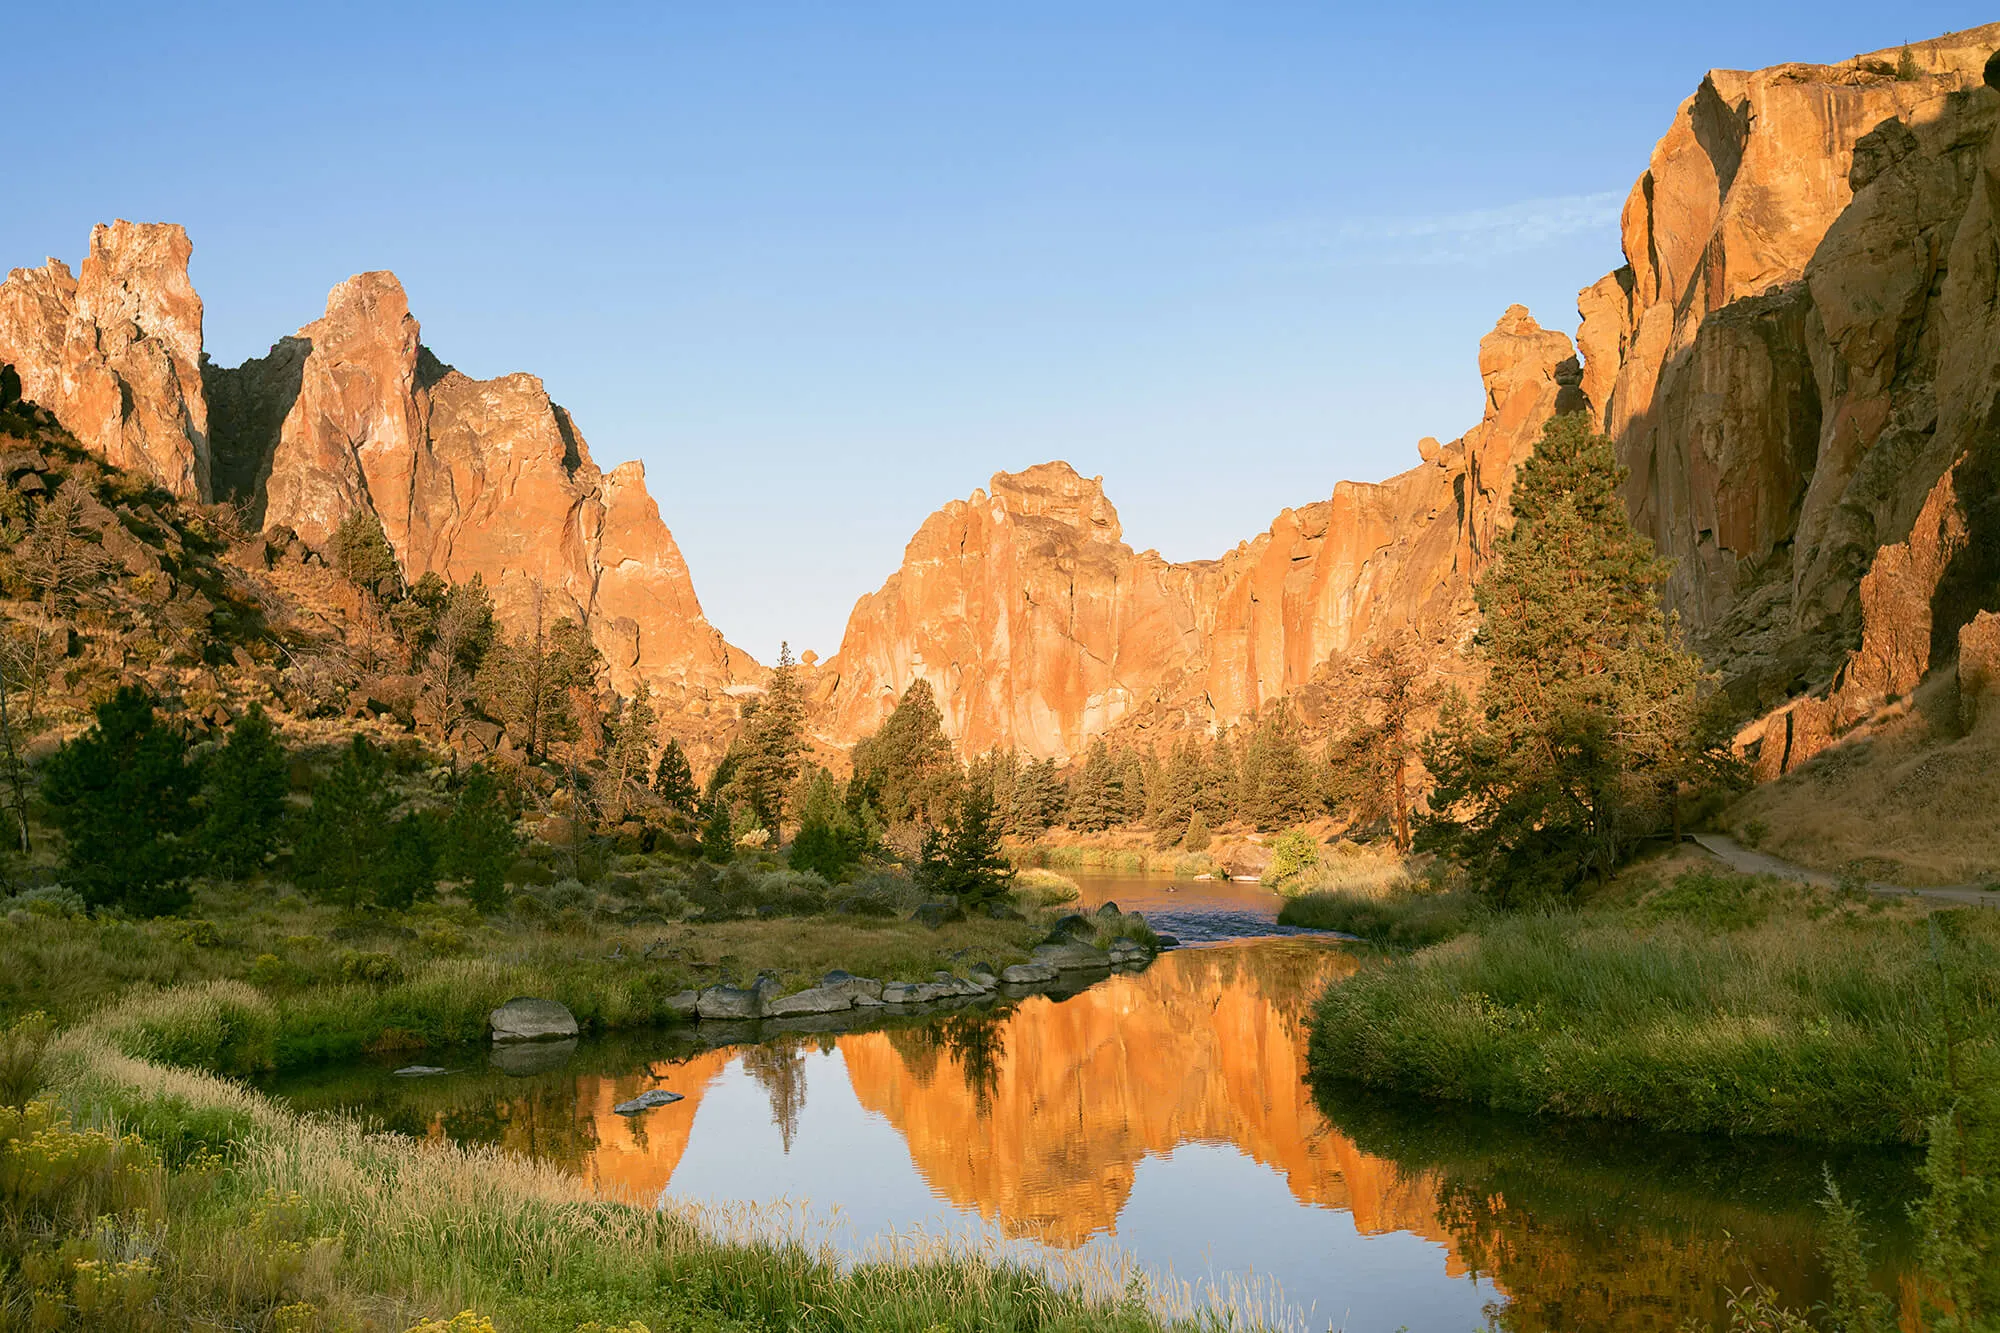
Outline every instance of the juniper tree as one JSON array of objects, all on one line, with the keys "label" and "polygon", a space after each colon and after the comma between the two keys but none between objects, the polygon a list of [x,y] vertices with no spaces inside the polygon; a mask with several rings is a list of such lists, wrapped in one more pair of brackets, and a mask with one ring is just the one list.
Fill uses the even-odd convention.
[{"label": "juniper tree", "polygon": [[504,876],[518,853],[518,841],[505,793],[497,779],[483,766],[474,766],[465,776],[443,830],[440,863],[447,874],[466,881],[465,895],[474,908],[485,914],[498,910],[504,902]]},{"label": "juniper tree", "polygon": [[286,755],[261,705],[255,705],[232,725],[227,741],[208,762],[203,796],[206,805],[198,843],[210,870],[217,875],[240,878],[256,871],[276,844],[283,825],[288,780]]},{"label": "juniper tree", "polygon": [[402,590],[402,573],[395,554],[387,539],[379,517],[372,510],[358,509],[349,513],[336,528],[330,539],[332,564],[351,584],[368,595],[379,605],[385,605]]},{"label": "juniper tree", "polygon": [[96,708],[92,729],[61,746],[44,766],[41,794],[55,824],[65,837],[65,874],[70,884],[92,908],[117,907],[144,917],[180,911],[189,901],[188,881],[197,863],[192,842],[184,835],[194,827],[193,799],[200,786],[200,770],[190,762],[187,738],[158,719],[151,694],[138,686],[125,686]]},{"label": "juniper tree", "polygon": [[571,692],[594,688],[602,661],[583,628],[573,618],[547,618],[544,591],[538,582],[532,592],[529,623],[520,637],[502,636],[489,651],[478,679],[478,688],[491,714],[503,723],[531,761],[545,757],[552,742],[574,738],[580,733]]},{"label": "juniper tree", "polygon": [[1514,522],[1475,589],[1483,621],[1474,646],[1487,671],[1476,712],[1459,699],[1449,703],[1423,755],[1437,783],[1424,843],[1459,855],[1503,904],[1568,892],[1610,873],[1639,838],[1670,822],[1680,785],[1713,778],[1728,768],[1728,756],[1704,718],[1702,664],[1683,644],[1677,622],[1661,611],[1657,591],[1667,569],[1648,541],[1633,531],[1617,490],[1623,475],[1608,440],[1593,431],[1584,415],[1573,414],[1550,421],[1533,456],[1520,467],[1513,494]]},{"label": "juniper tree", "polygon": [[679,740],[669,737],[661,748],[652,779],[652,791],[668,808],[692,816],[697,813],[702,798]]}]

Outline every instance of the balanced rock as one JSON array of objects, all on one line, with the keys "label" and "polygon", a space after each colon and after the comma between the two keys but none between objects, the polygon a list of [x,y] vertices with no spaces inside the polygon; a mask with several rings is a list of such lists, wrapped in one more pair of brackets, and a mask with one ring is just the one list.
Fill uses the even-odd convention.
[{"label": "balanced rock", "polygon": [[577,1020],[565,1006],[552,1000],[530,997],[517,997],[509,1000],[491,1012],[489,1019],[492,1040],[497,1043],[551,1041],[575,1038],[579,1032]]}]

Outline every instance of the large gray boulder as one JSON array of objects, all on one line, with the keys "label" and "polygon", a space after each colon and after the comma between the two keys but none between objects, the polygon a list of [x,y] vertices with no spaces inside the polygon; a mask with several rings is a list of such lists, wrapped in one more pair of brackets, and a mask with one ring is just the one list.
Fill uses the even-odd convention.
[{"label": "large gray boulder", "polygon": [[699,1016],[699,993],[691,989],[667,997],[663,1004],[668,1012],[681,1019],[691,1019]]},{"label": "large gray boulder", "polygon": [[1089,945],[1096,939],[1096,925],[1091,919],[1080,914],[1071,913],[1058,920],[1053,926],[1047,939],[1048,943],[1074,942]]},{"label": "large gray boulder", "polygon": [[1106,952],[1086,944],[1071,942],[1051,942],[1036,946],[1031,952],[1031,961],[1048,964],[1063,972],[1110,968],[1111,958]]},{"label": "large gray boulder", "polygon": [[1032,961],[1031,963],[1009,965],[1000,975],[1000,981],[1010,985],[1033,985],[1053,983],[1059,978],[1059,971],[1054,965]]},{"label": "large gray boulder", "polygon": [[579,1032],[577,1020],[565,1006],[552,1000],[530,997],[514,997],[490,1012],[489,1021],[492,1041],[499,1043],[553,1041],[575,1038]]},{"label": "large gray boulder", "polygon": [[764,1016],[778,986],[775,978],[765,976],[749,989],[718,985],[702,990],[697,997],[697,1014],[704,1019],[756,1019]]},{"label": "large gray boulder", "polygon": [[915,911],[911,919],[917,921],[934,930],[948,923],[966,920],[962,905],[953,899],[922,903]]},{"label": "large gray boulder", "polygon": [[854,1006],[854,994],[843,988],[821,985],[770,1000],[764,1008],[765,1015],[771,1017],[785,1017],[826,1014],[846,1011]]},{"label": "large gray boulder", "polygon": [[843,970],[833,970],[824,975],[820,984],[820,988],[838,992],[850,996],[857,1004],[865,997],[879,1000],[884,984],[876,979],[856,976]]}]

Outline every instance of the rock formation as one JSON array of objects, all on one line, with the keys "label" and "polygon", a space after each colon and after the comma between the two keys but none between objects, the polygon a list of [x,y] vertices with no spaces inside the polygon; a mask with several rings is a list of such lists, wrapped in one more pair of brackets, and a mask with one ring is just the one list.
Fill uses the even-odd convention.
[{"label": "rock formation", "polygon": [[1627,497],[1635,521],[1676,564],[1667,594],[1747,711],[1768,709],[1811,689],[1744,736],[1762,774],[1789,772],[1882,702],[1904,694],[1954,650],[1958,626],[2000,599],[2000,522],[1995,521],[1996,267],[2000,100],[1981,77],[2000,40],[2000,23],[1911,46],[1915,77],[1898,76],[1899,50],[1834,66],[1784,65],[1751,73],[1713,70],[1681,108],[1623,211],[1625,265],[1579,298],[1586,387],[1631,474]]},{"label": "rock formation", "polygon": [[404,292],[394,275],[376,271],[351,278],[332,289],[324,316],[237,369],[208,368],[220,490],[248,502],[263,525],[288,528],[310,544],[322,545],[348,513],[375,512],[411,580],[433,570],[454,583],[482,577],[504,623],[528,623],[539,596],[545,616],[575,615],[588,625],[622,691],[645,679],[681,710],[704,708],[703,697],[759,673],[755,664],[726,644],[703,616],[687,567],[634,461],[602,474],[571,419],[531,374],[476,381],[439,362],[423,345]]},{"label": "rock formation", "polygon": [[1039,756],[1073,756],[1093,737],[1121,724],[1207,727],[1232,724],[1311,682],[1332,656],[1354,652],[1385,631],[1412,627],[1445,654],[1466,632],[1472,581],[1490,553],[1518,465],[1553,412],[1582,406],[1569,339],[1542,328],[1518,305],[1482,340],[1479,364],[1488,399],[1482,422],[1447,447],[1427,442],[1423,464],[1377,485],[1340,483],[1330,499],[1281,513],[1268,531],[1216,560],[1176,564],[1124,544],[1118,519],[1098,479],[1085,480],[1061,462],[993,476],[990,487],[932,514],[909,543],[902,566],[881,589],[856,603],[837,655],[820,670],[825,735],[840,744],[872,732],[910,682],[926,678],[937,694],[947,730],[967,753],[1008,745]]},{"label": "rock formation", "polygon": [[79,275],[53,257],[40,269],[15,269],[0,286],[0,363],[13,363],[21,377],[24,396],[53,411],[65,429],[113,464],[152,478],[181,497],[209,499],[209,422],[201,381],[202,305],[188,278],[191,244],[180,226],[119,222],[95,227]]}]

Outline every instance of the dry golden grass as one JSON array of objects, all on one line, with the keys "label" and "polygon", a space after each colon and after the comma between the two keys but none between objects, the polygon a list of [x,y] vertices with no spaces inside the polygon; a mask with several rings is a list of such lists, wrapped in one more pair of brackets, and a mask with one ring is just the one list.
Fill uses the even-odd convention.
[{"label": "dry golden grass", "polygon": [[1732,807],[1724,820],[1730,832],[1748,845],[1821,871],[1838,874],[1853,867],[1868,877],[1916,887],[2000,882],[2000,709],[1993,708],[1970,735],[1957,730],[1957,685],[1943,672],[1905,705],[1898,706],[1786,777],[1752,790]]}]

